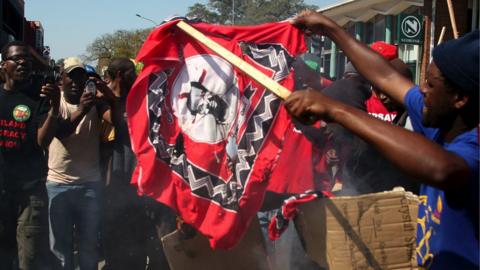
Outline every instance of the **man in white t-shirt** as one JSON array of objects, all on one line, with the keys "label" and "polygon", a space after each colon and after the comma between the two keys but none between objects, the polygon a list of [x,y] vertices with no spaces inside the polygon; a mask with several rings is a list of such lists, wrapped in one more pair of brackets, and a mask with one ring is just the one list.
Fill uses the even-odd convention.
[{"label": "man in white t-shirt", "polygon": [[[59,127],[56,135],[49,147],[48,174],[47,188],[49,197],[50,237],[50,245],[51,249],[59,261],[62,269],[74,269],[73,251],[74,231],[78,241],[79,257],[78,261],[80,269],[96,269],[98,261],[97,242],[97,234],[101,215],[100,198],[102,184],[99,163],[100,120],[103,119],[111,124],[112,120],[111,108],[115,100],[111,91],[102,80],[94,78],[88,78],[84,65],[77,57],[70,57],[65,59],[63,69],[61,73],[62,89],[59,111]],[[111,104],[96,98],[94,92],[88,90],[85,86],[87,80],[93,80],[96,87]]]}]

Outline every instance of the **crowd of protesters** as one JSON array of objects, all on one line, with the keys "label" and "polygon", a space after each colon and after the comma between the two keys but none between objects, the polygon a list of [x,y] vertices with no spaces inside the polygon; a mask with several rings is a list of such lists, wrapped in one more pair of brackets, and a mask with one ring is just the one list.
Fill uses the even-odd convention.
[{"label": "crowd of protesters", "polygon": [[[167,207],[146,198],[137,196],[135,188],[129,185],[135,162],[126,125],[125,104],[127,94],[136,78],[135,64],[128,58],[114,58],[105,72],[104,80],[89,66],[76,57],[65,58],[60,68],[57,80],[46,82],[38,89],[39,82],[34,80],[32,67],[33,61],[29,47],[19,40],[7,44],[2,51],[2,72],[4,79],[0,93],[0,128],[1,132],[0,149],[0,213],[0,264],[3,269],[97,269],[101,255],[106,259],[104,269],[147,269],[169,269],[159,241],[160,237],[175,229],[175,216]],[[89,82],[94,84],[92,90],[85,88]]]},{"label": "crowd of protesters", "polygon": [[[2,269],[97,269],[101,256],[105,259],[104,269],[169,269],[159,238],[175,229],[175,214],[167,207],[146,197],[139,196],[129,182],[137,161],[131,147],[126,118],[126,97],[136,78],[135,63],[127,58],[112,59],[104,74],[98,74],[93,67],[86,65],[77,57],[66,58],[60,68],[57,80],[40,83],[32,80],[33,62],[28,45],[14,40],[2,48],[0,102],[0,263]],[[314,143],[326,141],[309,126],[320,119],[327,122],[328,134],[332,141],[327,152],[334,157],[340,172],[331,176],[321,188],[331,191],[341,183],[340,195],[355,195],[389,190],[399,185],[422,196],[418,218],[423,221],[417,235],[418,246],[417,255],[419,266],[432,269],[477,269],[479,265],[478,215],[479,211],[478,84],[479,32],[470,33],[459,39],[446,42],[434,49],[426,80],[420,87],[415,85],[407,65],[398,58],[396,46],[377,41],[370,48],[356,40],[335,23],[318,13],[307,11],[297,16],[292,22],[309,33],[327,35],[341,48],[350,61],[342,78],[325,86],[318,75],[305,75],[306,81],[295,85],[306,90],[294,92],[285,102],[286,110],[299,121],[296,125]],[[438,214],[438,220],[429,217]]]}]

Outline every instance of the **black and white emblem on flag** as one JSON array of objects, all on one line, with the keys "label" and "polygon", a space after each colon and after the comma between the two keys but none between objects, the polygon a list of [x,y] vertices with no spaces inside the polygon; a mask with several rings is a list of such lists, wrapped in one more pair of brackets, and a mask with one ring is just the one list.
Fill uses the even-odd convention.
[{"label": "black and white emblem on flag", "polygon": [[172,86],[171,102],[174,114],[177,118],[180,127],[187,136],[194,141],[208,143],[217,143],[226,139],[230,131],[235,125],[234,121],[237,113],[239,91],[235,74],[231,65],[220,57],[212,55],[205,54],[203,55],[196,55],[185,59],[185,64],[179,73]]},{"label": "black and white emblem on flag", "polygon": [[[156,73],[150,78],[148,99],[150,123],[150,138],[157,152],[158,157],[168,163],[173,172],[182,178],[190,187],[192,192],[198,196],[215,201],[227,209],[234,210],[238,208],[238,198],[242,195],[256,156],[259,151],[281,105],[281,100],[273,93],[266,91],[261,94],[261,98],[253,104],[251,100],[258,89],[250,83],[244,87],[243,95],[241,96],[233,67],[225,60],[215,55],[203,54],[189,57],[185,59],[171,86],[167,86],[167,78],[172,74],[171,70]],[[226,148],[234,176],[228,182],[200,167],[186,157],[184,146],[184,135],[192,141],[211,144],[227,141]],[[252,44],[243,50],[252,60],[263,67],[272,71],[271,76],[277,82],[289,76],[294,58],[279,44]],[[167,144],[159,133],[161,115],[167,118],[169,123],[174,115],[183,134],[179,134],[175,144]],[[236,134],[240,125],[245,125],[245,134]],[[169,100],[172,110],[168,110],[166,104]],[[245,114],[248,109],[253,109],[249,115]],[[166,97],[171,91],[170,100]]]}]

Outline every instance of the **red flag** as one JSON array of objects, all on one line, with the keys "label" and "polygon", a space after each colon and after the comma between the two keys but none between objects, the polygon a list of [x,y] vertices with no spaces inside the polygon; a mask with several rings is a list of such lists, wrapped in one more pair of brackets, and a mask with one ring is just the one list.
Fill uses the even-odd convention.
[{"label": "red flag", "polygon": [[313,144],[302,134],[300,130],[296,129],[293,122],[286,131],[282,151],[280,154],[277,165],[271,174],[267,189],[270,191],[277,193],[285,193],[294,194],[303,193],[310,190],[315,190],[314,171],[314,155],[313,157],[314,148]]},{"label": "red flag", "polygon": [[312,126],[307,126],[299,125],[298,128],[292,123],[285,133],[284,144],[277,165],[270,177],[267,190],[276,193],[299,194],[314,191],[331,191],[338,177],[340,177],[340,161],[333,146],[332,132],[326,127],[326,123],[320,121]]},{"label": "red flag", "polygon": [[[220,57],[175,27],[176,20],[156,28],[147,39],[136,59],[144,63],[144,68],[134,85],[127,99],[127,114],[133,149],[139,162],[131,182],[138,186],[139,193],[148,195],[176,210],[183,219],[209,238],[212,248],[230,248],[238,242],[261,205],[267,184],[267,177],[274,166],[281,148],[283,135],[291,122],[278,97],[266,90]],[[306,50],[302,33],[288,23],[271,23],[258,26],[230,27],[198,23],[193,25],[198,30],[289,89],[293,87],[293,74],[291,66],[296,55]]]}]

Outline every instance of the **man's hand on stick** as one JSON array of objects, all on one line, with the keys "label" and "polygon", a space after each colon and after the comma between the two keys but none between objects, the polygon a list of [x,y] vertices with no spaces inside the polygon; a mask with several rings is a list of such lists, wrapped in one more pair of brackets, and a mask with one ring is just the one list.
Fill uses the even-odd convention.
[{"label": "man's hand on stick", "polygon": [[331,119],[332,108],[334,108],[338,105],[337,102],[315,90],[308,88],[309,89],[296,91],[289,96],[285,102],[285,105],[289,113],[300,121],[305,124],[310,125],[316,122],[320,119],[326,121],[330,121]]}]

